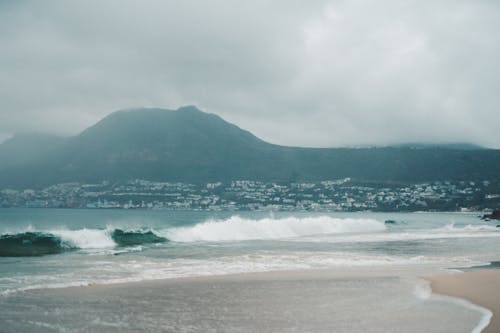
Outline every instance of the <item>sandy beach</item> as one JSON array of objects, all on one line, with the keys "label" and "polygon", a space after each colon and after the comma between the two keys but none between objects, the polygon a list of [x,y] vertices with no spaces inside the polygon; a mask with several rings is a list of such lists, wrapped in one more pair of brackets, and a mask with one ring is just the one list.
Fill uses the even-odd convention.
[{"label": "sandy beach", "polygon": [[386,269],[353,268],[338,270],[316,270],[288,271],[174,279],[121,284],[34,290],[0,298],[0,321],[4,332],[56,332],[67,330],[78,332],[267,332],[337,332],[350,333],[363,331],[370,332],[433,332],[437,333],[454,332],[470,333],[482,317],[478,313],[452,302],[415,297],[414,288],[419,279],[410,270],[393,268]]},{"label": "sandy beach", "polygon": [[482,269],[468,271],[461,273],[433,276],[426,278],[431,282],[431,286],[434,293],[446,295],[465,299],[473,303],[486,308],[493,312],[493,316],[489,325],[482,331],[485,333],[496,333],[500,332],[500,269]]}]

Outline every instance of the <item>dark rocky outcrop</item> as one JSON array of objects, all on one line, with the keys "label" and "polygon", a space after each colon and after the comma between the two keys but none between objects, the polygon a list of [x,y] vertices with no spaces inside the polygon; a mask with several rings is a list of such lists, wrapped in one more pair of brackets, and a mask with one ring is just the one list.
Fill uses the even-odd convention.
[{"label": "dark rocky outcrop", "polygon": [[482,218],[483,219],[491,219],[500,220],[500,209],[496,209],[490,214],[484,214]]}]

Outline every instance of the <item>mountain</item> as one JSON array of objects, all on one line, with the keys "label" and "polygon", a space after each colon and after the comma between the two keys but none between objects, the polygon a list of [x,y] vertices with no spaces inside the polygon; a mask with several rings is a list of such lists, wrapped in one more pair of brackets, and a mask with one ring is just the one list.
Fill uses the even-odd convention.
[{"label": "mountain", "polygon": [[394,145],[391,147],[406,148],[418,149],[441,148],[447,149],[466,150],[471,150],[484,149],[484,148],[478,145],[473,144],[463,142],[465,143],[444,143],[438,144],[434,143],[408,143],[396,145]]},{"label": "mountain", "polygon": [[17,134],[0,144],[0,170],[5,168],[23,165],[34,161],[46,154],[50,151],[57,148],[65,142],[65,138],[55,136],[46,134],[34,133],[23,133],[21,134]]},{"label": "mountain", "polygon": [[[50,147],[14,166],[0,167],[0,187],[39,187],[62,182],[80,182],[121,181],[131,179],[144,179],[160,181],[177,181],[193,183],[245,179],[268,181],[306,181],[335,179],[349,177],[366,181],[414,182],[436,180],[468,180],[499,179],[500,161],[500,150],[463,148],[457,147],[422,147],[348,148],[309,148],[285,147],[268,143],[213,114],[205,113],[192,106],[176,110],[154,109],[134,109],[115,112],[75,137],[53,143]],[[32,151],[36,151],[36,143],[32,144]]]}]

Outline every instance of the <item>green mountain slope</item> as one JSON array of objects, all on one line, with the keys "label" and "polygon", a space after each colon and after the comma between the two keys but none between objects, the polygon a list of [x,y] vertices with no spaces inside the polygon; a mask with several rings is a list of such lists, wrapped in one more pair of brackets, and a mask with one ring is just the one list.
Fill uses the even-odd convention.
[{"label": "green mountain slope", "polygon": [[207,114],[193,107],[185,107],[177,110],[151,109],[140,109],[120,111],[113,113],[77,136],[68,139],[23,164],[0,171],[0,187],[39,187],[62,182],[98,182],[103,180],[120,181],[137,178],[161,181],[202,182],[247,179],[267,181],[300,181],[334,179],[348,177],[364,180],[410,182],[433,180],[467,180],[500,179],[500,150],[436,147],[399,147],[348,149],[325,149],[286,147],[270,144],[212,114]]},{"label": "green mountain slope", "polygon": [[65,142],[65,138],[45,134],[31,133],[24,133],[22,134],[17,134],[0,144],[0,170],[11,167],[21,166],[33,162],[54,149],[58,148]]}]

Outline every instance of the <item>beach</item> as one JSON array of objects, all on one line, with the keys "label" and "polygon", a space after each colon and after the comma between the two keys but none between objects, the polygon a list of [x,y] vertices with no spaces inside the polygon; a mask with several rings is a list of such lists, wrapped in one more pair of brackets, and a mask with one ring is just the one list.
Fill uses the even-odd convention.
[{"label": "beach", "polygon": [[461,273],[433,276],[426,278],[431,282],[431,286],[434,293],[465,299],[473,303],[488,309],[493,313],[490,324],[482,331],[485,333],[496,333],[500,332],[500,297],[499,293],[500,289],[500,270],[496,269],[483,269],[479,270],[471,270]]},{"label": "beach", "polygon": [[419,297],[415,296],[415,284],[419,280],[412,277],[414,272],[404,268],[379,269],[358,268],[270,272],[172,279],[132,283],[51,289],[41,289],[18,293],[0,299],[2,310],[0,316],[3,332],[60,332],[69,329],[75,332],[247,332],[404,332],[472,332],[481,318],[481,314],[447,300],[433,300],[431,296]]},{"label": "beach", "polygon": [[[494,262],[500,250],[500,229],[473,216],[464,214],[360,213],[284,213],[246,212],[233,213],[149,211],[83,210],[3,210],[0,215],[5,252],[11,249],[9,241],[21,242],[28,257],[0,256],[0,329],[1,333],[34,332],[330,332],[352,333],[363,332],[432,332],[477,333],[489,323],[491,313],[487,304],[432,294],[430,283],[420,277],[446,274],[449,268],[462,269]],[[46,249],[57,253],[41,256],[31,252]],[[35,241],[42,241],[47,247],[40,248]]]}]

